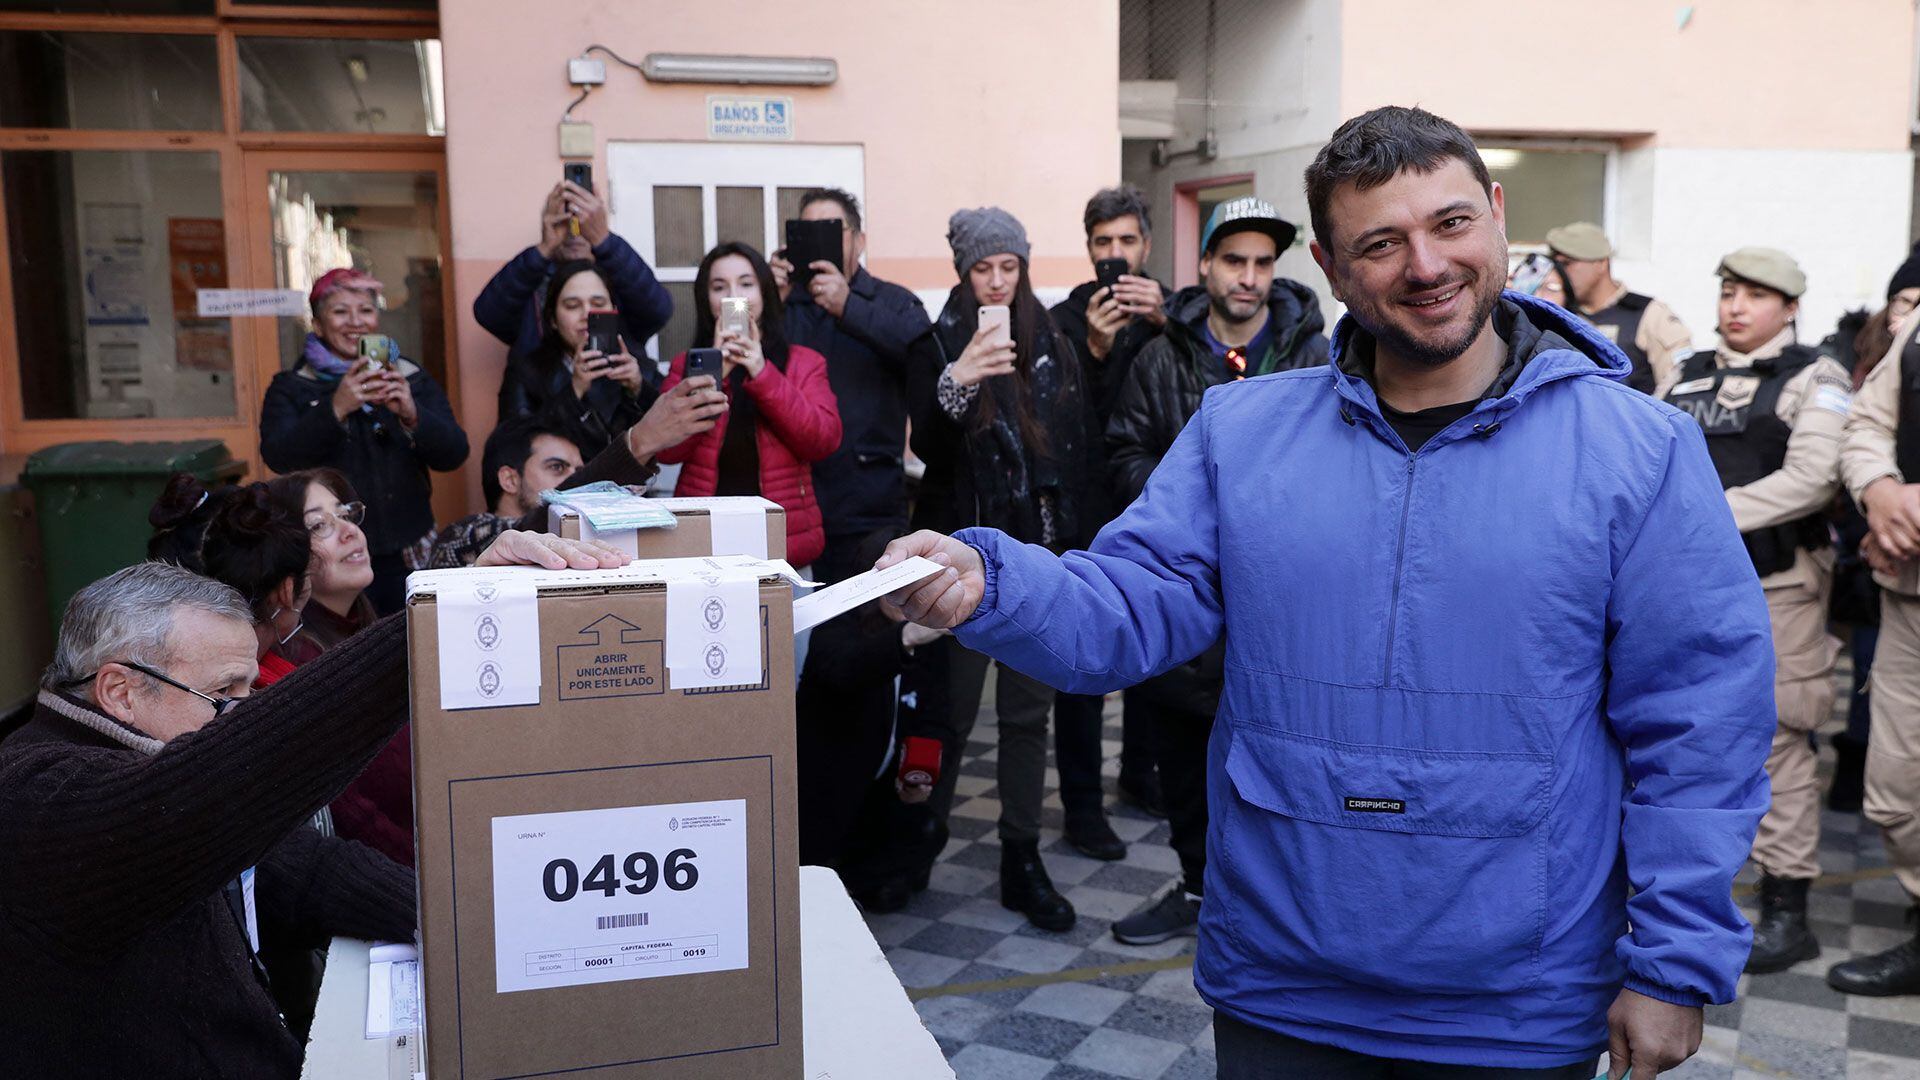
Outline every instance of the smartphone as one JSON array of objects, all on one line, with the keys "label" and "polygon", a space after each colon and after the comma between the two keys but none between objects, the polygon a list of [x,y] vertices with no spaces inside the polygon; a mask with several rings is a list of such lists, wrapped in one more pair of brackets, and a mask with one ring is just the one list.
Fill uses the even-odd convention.
[{"label": "smartphone", "polygon": [[592,176],[592,163],[588,161],[571,161],[563,163],[563,180],[575,184],[589,192],[593,191]]},{"label": "smartphone", "polygon": [[596,311],[588,313],[586,345],[587,349],[598,351],[607,357],[619,353],[620,319],[618,313],[607,311]]},{"label": "smartphone", "polygon": [[786,258],[793,267],[792,279],[796,284],[805,282],[811,275],[809,268],[815,261],[828,261],[844,274],[847,270],[842,264],[841,223],[836,220],[816,221],[789,219],[785,224]]},{"label": "smartphone", "polygon": [[711,377],[718,385],[723,367],[723,352],[716,348],[697,348],[688,350],[684,368],[683,379],[691,379],[701,375]]},{"label": "smartphone", "polygon": [[1131,269],[1127,260],[1122,258],[1107,258],[1094,261],[1094,265],[1098,285],[1102,288],[1110,288],[1117,283],[1121,276],[1131,273]]},{"label": "smartphone", "polygon": [[721,299],[721,311],[717,326],[716,334],[734,333],[744,338],[751,336],[751,324],[750,303],[747,297],[727,297]]},{"label": "smartphone", "polygon": [[367,367],[371,370],[380,371],[392,366],[393,360],[392,340],[385,335],[371,334],[362,336],[358,341],[358,354],[367,361]]},{"label": "smartphone", "polygon": [[993,344],[1007,344],[1011,342],[1010,321],[1010,309],[1005,305],[985,305],[979,308],[979,326],[992,330],[987,340]]},{"label": "smartphone", "polygon": [[1555,269],[1554,261],[1548,256],[1542,253],[1535,252],[1528,255],[1515,267],[1510,276],[1510,287],[1517,291],[1531,295],[1536,293]]}]

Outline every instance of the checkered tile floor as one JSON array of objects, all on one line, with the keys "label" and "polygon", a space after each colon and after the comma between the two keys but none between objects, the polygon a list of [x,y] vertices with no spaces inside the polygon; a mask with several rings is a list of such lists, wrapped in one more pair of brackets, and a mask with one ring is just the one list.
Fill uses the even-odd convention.
[{"label": "checkered tile floor", "polygon": [[[1191,985],[1191,937],[1145,948],[1116,943],[1107,928],[1173,883],[1178,873],[1165,825],[1109,798],[1114,829],[1130,846],[1125,861],[1106,864],[1077,855],[1061,838],[1062,814],[1055,790],[1049,789],[1042,846],[1051,875],[1079,911],[1078,924],[1065,935],[1039,931],[998,904],[994,717],[985,706],[962,766],[949,842],[928,888],[902,912],[868,917],[868,923],[961,1080],[1187,1080],[1215,1075],[1210,1011]],[[1829,964],[1894,945],[1904,936],[1905,899],[1887,872],[1877,833],[1862,817],[1828,813],[1823,821],[1822,862],[1826,876],[1812,894],[1811,913],[1824,955],[1780,974],[1743,978],[1739,1002],[1709,1010],[1703,1049],[1672,1080],[1920,1080],[1920,998],[1848,998],[1829,989],[1822,978]],[[1105,739],[1107,775],[1116,774],[1120,738],[1117,697],[1109,702]],[[1831,766],[1823,738],[1823,771]]]}]

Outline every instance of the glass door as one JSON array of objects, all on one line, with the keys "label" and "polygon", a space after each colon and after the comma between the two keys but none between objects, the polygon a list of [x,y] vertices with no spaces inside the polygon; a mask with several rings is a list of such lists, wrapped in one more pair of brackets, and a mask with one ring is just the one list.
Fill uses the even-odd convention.
[{"label": "glass door", "polygon": [[[454,328],[444,156],[433,152],[249,151],[245,157],[248,233],[254,287],[298,291],[303,299],[317,279],[330,270],[349,266],[371,274],[384,285],[380,329],[397,342],[402,356],[419,364],[445,389],[459,418],[457,367],[451,356]],[[256,381],[263,390],[274,374],[296,365],[311,325],[303,309],[302,315],[234,320],[251,324]],[[452,521],[464,508],[464,487],[455,479],[435,484],[436,517]]]}]

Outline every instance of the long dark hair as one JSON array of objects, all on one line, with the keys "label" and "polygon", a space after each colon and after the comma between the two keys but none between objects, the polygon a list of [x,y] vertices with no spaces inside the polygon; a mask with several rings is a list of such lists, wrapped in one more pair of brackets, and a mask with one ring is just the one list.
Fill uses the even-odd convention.
[{"label": "long dark hair", "polygon": [[729,255],[737,255],[747,260],[752,268],[761,294],[762,310],[758,321],[763,355],[784,372],[788,357],[788,345],[784,331],[782,303],[769,264],[756,248],[741,242],[727,242],[717,246],[707,253],[699,265],[694,284],[695,329],[691,347],[710,348],[714,346],[717,322],[709,295],[712,265],[718,260]]},{"label": "long dark hair", "polygon": [[[326,466],[282,475],[266,483],[270,500],[301,523],[305,532],[305,505],[308,488],[315,483],[322,485],[342,503],[360,501],[349,479],[340,471]],[[364,590],[356,598],[347,619],[359,627],[370,625],[377,617],[370,599]],[[312,625],[302,631],[303,649],[318,653],[333,644],[321,638]],[[309,539],[309,564],[311,568],[311,543]]]},{"label": "long dark hair", "polygon": [[[999,383],[1010,388],[1017,429],[1024,444],[1039,458],[1051,457],[1049,438],[1037,415],[1032,386],[1033,367],[1041,351],[1050,356],[1057,370],[1061,393],[1074,393],[1072,354],[1065,349],[1050,318],[1031,288],[1029,263],[1023,257],[1019,261],[1020,272],[1010,310],[1010,332],[1016,350],[1015,369],[1011,376],[999,376],[986,380],[971,424],[976,432],[990,428],[998,409],[994,384]],[[962,323],[969,340],[978,329],[979,302],[972,284],[970,267],[963,270],[959,292]]]},{"label": "long dark hair", "polygon": [[608,288],[611,310],[618,312],[617,303],[613,300],[611,284],[596,263],[590,260],[569,260],[558,265],[547,282],[541,309],[542,339],[533,357],[543,365],[557,364],[572,354],[572,350],[561,337],[557,328],[557,311],[560,296],[569,280],[583,273],[595,273]]},{"label": "long dark hair", "polygon": [[240,591],[260,618],[268,617],[264,605],[283,582],[292,579],[296,598],[306,583],[312,547],[302,516],[274,498],[267,483],[257,481],[240,489],[225,501],[207,529],[202,550],[207,575]]}]

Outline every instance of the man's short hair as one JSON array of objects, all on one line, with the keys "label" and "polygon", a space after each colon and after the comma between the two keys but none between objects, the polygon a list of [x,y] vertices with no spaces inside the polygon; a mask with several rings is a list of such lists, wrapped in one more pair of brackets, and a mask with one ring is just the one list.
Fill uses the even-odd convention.
[{"label": "man's short hair", "polygon": [[70,599],[60,626],[53,661],[41,679],[43,688],[62,690],[96,673],[104,662],[136,663],[162,670],[171,662],[168,638],[177,609],[196,609],[252,625],[254,616],[246,601],[235,588],[166,562],[147,561],[116,572],[87,585]]},{"label": "man's short hair", "polygon": [[832,202],[837,204],[842,211],[844,221],[855,233],[863,231],[863,221],[858,199],[851,193],[839,188],[815,188],[807,191],[801,197],[796,213],[802,213],[811,205],[822,202]]},{"label": "man's short hair", "polygon": [[1454,123],[1417,107],[1387,106],[1351,118],[1339,127],[1305,172],[1305,185],[1311,223],[1317,242],[1330,248],[1331,230],[1328,213],[1333,192],[1342,184],[1352,182],[1362,192],[1386,183],[1407,169],[1430,174],[1450,160],[1464,161],[1490,199],[1491,177],[1471,137]]},{"label": "man's short hair", "polygon": [[1097,191],[1087,202],[1083,216],[1083,227],[1090,241],[1095,226],[1130,215],[1138,219],[1143,237],[1151,236],[1150,206],[1143,192],[1131,183]]},{"label": "man's short hair", "polygon": [[532,444],[538,436],[548,435],[564,439],[579,448],[580,440],[572,426],[548,417],[537,416],[514,418],[501,422],[487,438],[483,450],[481,479],[486,509],[491,512],[498,502],[503,492],[498,480],[498,469],[503,466],[520,473],[533,452]]}]

